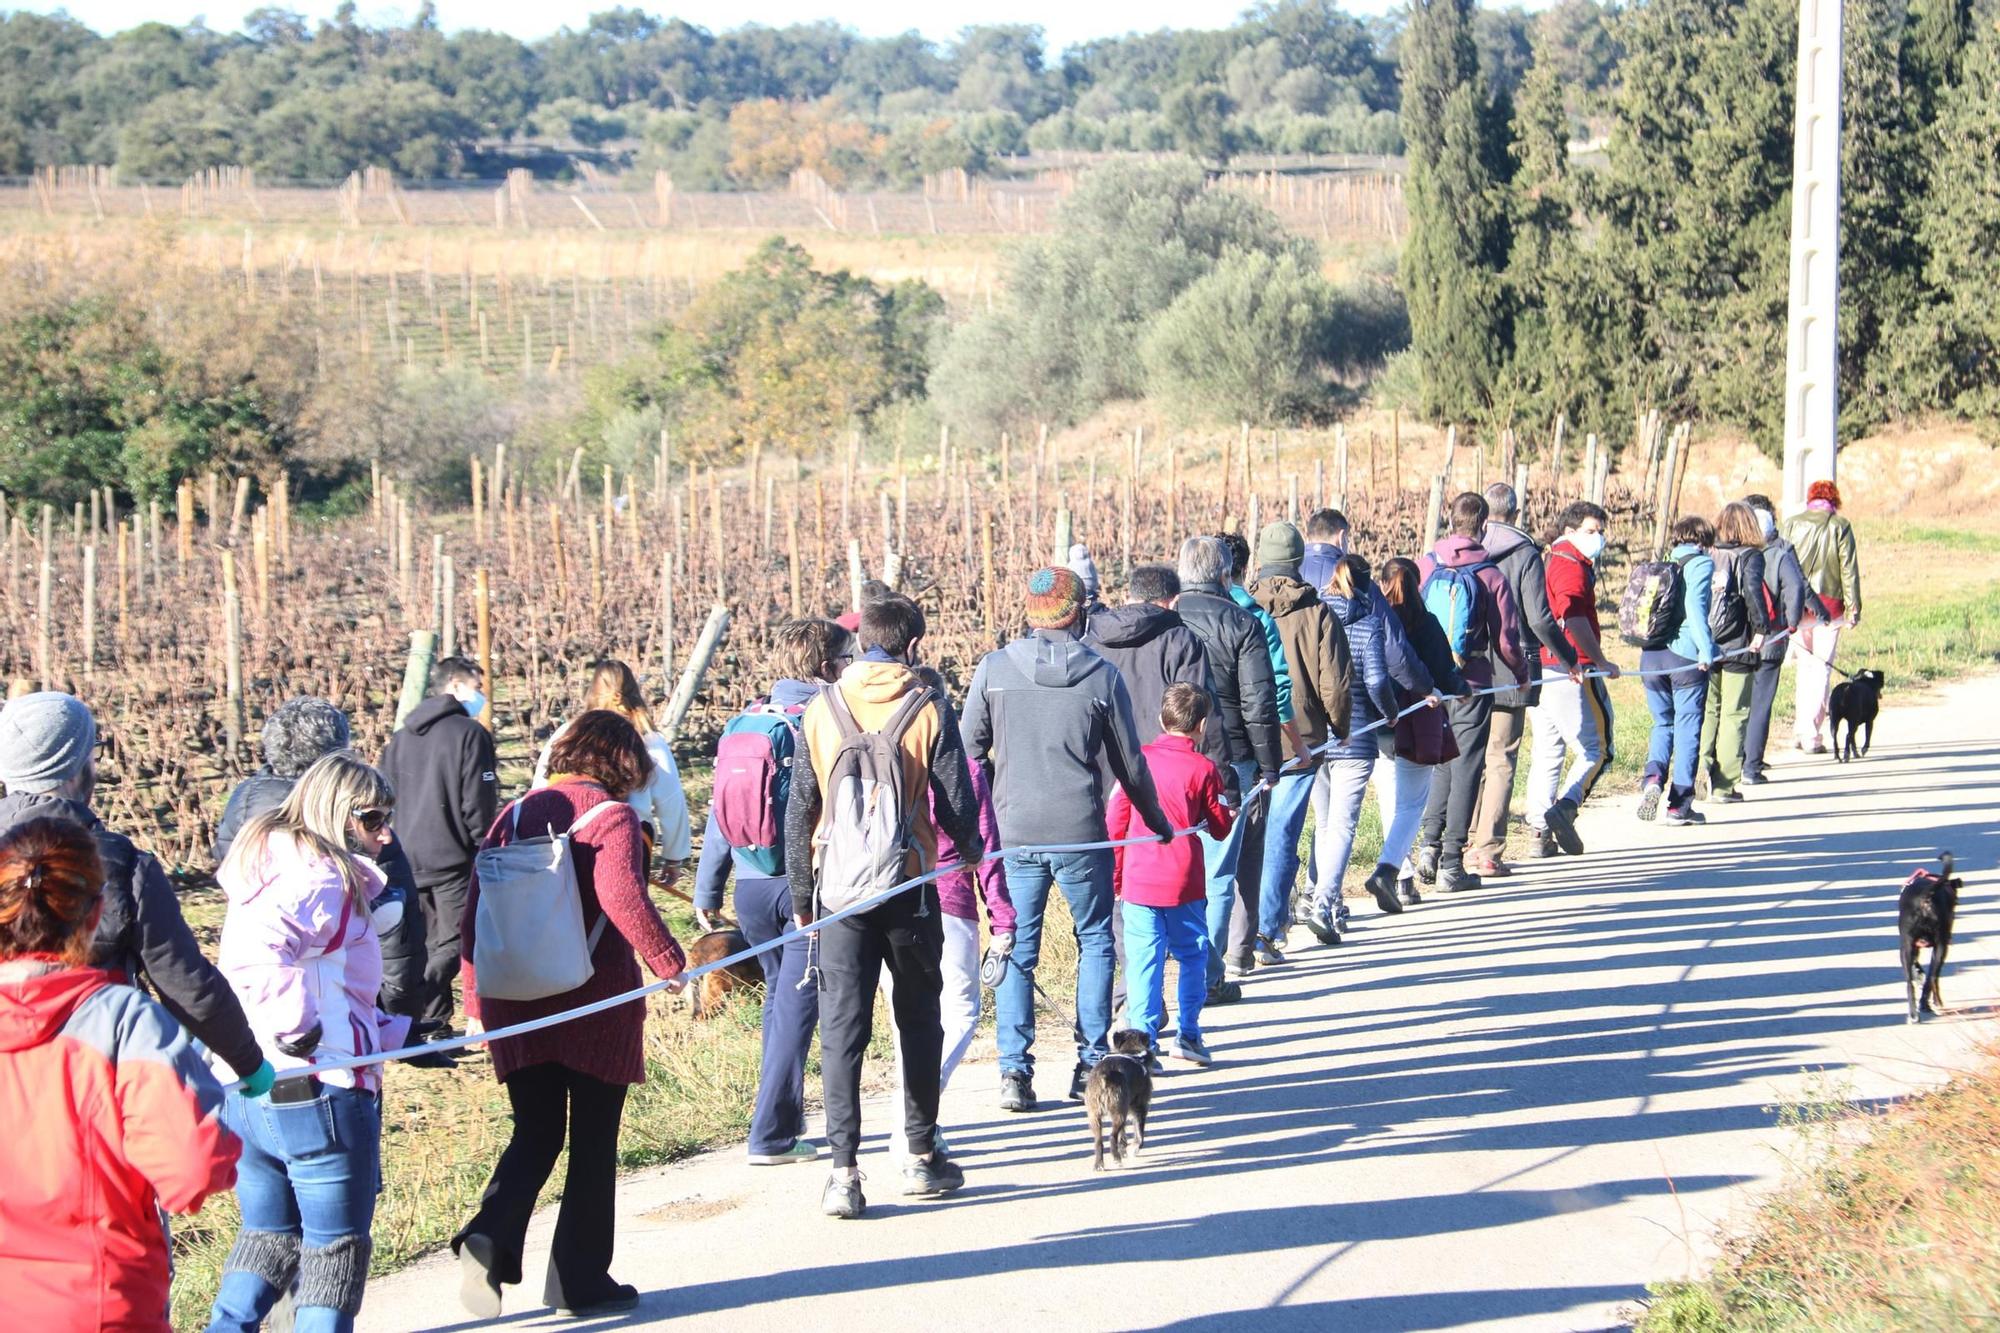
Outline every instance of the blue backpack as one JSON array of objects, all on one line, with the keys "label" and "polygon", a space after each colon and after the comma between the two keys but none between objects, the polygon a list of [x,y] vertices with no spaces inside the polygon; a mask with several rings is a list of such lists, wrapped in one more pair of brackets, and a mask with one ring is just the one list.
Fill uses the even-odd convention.
[{"label": "blue backpack", "polygon": [[1438,622],[1456,659],[1463,665],[1484,588],[1476,576],[1477,571],[1493,567],[1489,560],[1470,565],[1451,568],[1437,563],[1421,589],[1425,608]]},{"label": "blue backpack", "polygon": [[759,700],[729,721],[719,741],[715,762],[711,808],[719,832],[745,864],[768,877],[783,876],[782,834],[803,707],[782,708]]}]

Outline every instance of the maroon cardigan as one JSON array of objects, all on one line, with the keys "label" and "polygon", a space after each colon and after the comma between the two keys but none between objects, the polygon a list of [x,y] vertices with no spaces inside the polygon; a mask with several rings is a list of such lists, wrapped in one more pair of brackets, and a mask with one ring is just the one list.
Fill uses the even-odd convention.
[{"label": "maroon cardigan", "polygon": [[[496,1029],[597,1001],[642,985],[636,952],[661,979],[677,976],[686,966],[685,956],[647,893],[644,844],[638,819],[629,807],[600,816],[573,839],[573,850],[586,928],[594,927],[601,910],[610,920],[593,954],[594,972],[589,981],[571,991],[534,1001],[479,1000],[473,963],[480,885],[475,868],[461,925],[466,1009],[488,1029]],[[643,1029],[646,1003],[636,1000],[605,1011],[490,1045],[496,1076],[503,1082],[514,1072],[540,1063],[554,1063],[608,1083],[632,1085],[644,1082]],[[522,797],[520,823],[526,836],[565,832],[577,818],[610,797],[602,786],[572,777]],[[511,841],[510,808],[502,810],[481,846],[502,847]]]}]

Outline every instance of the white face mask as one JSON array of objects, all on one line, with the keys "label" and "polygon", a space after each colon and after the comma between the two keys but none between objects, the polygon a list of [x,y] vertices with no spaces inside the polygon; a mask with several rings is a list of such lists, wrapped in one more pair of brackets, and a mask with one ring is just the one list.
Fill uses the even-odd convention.
[{"label": "white face mask", "polygon": [[1763,535],[1767,542],[1777,535],[1777,527],[1774,515],[1769,511],[1760,508],[1753,511],[1758,518]]},{"label": "white face mask", "polygon": [[1570,543],[1585,560],[1594,563],[1601,553],[1605,544],[1605,535],[1600,532],[1581,532],[1570,537]]}]

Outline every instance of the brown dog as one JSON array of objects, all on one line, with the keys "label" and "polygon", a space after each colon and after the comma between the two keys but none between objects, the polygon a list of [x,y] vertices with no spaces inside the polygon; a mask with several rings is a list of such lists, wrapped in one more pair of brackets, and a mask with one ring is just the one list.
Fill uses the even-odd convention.
[{"label": "brown dog", "polygon": [[[707,1019],[716,1010],[723,997],[740,988],[763,985],[764,978],[761,966],[754,959],[744,959],[723,968],[704,974],[691,991],[694,1016]],[[733,928],[709,931],[698,938],[686,950],[689,968],[699,967],[745,950],[750,946],[741,931]]]}]

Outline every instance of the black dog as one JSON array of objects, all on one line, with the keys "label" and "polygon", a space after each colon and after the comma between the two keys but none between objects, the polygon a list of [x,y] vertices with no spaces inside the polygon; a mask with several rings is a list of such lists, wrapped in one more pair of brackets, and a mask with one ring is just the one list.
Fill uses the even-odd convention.
[{"label": "black dog", "polygon": [[[1858,752],[1865,756],[1872,743],[1872,729],[1879,712],[1881,695],[1885,685],[1884,673],[1875,669],[1864,669],[1853,674],[1850,679],[1834,686],[1830,696],[1829,713],[1835,755],[1840,762],[1846,762],[1856,755],[1855,737],[1858,730],[1865,733]],[[1847,727],[1845,742],[1841,741],[1840,726],[1844,721]]]},{"label": "black dog", "polygon": [[[1939,981],[1951,941],[1961,880],[1953,875],[1954,859],[1948,851],[1941,854],[1942,874],[1919,870],[1903,886],[1899,899],[1900,956],[1905,977],[1909,1024],[1943,1009]],[[1918,950],[1927,947],[1931,950],[1929,966],[1921,988],[1917,987]]]},{"label": "black dog", "polygon": [[1143,1148],[1146,1122],[1152,1091],[1152,1078],[1146,1066],[1150,1045],[1145,1033],[1128,1029],[1111,1034],[1112,1053],[1102,1058],[1091,1070],[1085,1092],[1085,1104],[1093,1136],[1093,1171],[1102,1171],[1104,1142],[1108,1128],[1112,1156],[1119,1167],[1124,1165],[1127,1118],[1136,1123],[1135,1153]]}]

